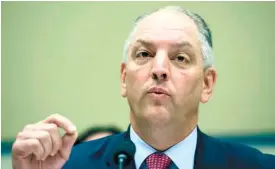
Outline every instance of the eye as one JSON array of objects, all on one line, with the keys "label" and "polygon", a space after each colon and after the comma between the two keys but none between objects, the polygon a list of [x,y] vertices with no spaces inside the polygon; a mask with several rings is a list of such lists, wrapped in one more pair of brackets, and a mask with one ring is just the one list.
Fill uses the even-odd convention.
[{"label": "eye", "polygon": [[149,52],[145,51],[139,51],[141,52],[137,52],[136,57],[137,58],[145,58],[150,57],[150,56]]},{"label": "eye", "polygon": [[176,55],[170,60],[174,61],[172,62],[181,67],[185,67],[186,66],[190,63],[190,59],[188,55],[183,53]]},{"label": "eye", "polygon": [[180,56],[178,56],[174,59],[179,62],[185,62],[186,61],[186,57],[184,56],[178,55]]}]

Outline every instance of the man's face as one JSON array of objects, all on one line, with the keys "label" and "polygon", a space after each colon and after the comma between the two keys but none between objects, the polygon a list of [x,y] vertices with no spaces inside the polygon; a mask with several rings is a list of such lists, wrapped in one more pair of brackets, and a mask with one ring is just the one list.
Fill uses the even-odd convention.
[{"label": "man's face", "polygon": [[156,123],[160,122],[163,124],[175,121],[183,120],[197,113],[198,106],[200,101],[205,102],[210,98],[206,90],[210,88],[205,83],[205,73],[203,69],[203,61],[200,47],[201,45],[198,37],[198,31],[194,21],[184,14],[177,12],[156,12],[145,18],[139,23],[133,37],[132,42],[129,48],[127,64],[121,64],[121,79],[122,95],[128,99],[132,115],[135,118],[152,121]]}]

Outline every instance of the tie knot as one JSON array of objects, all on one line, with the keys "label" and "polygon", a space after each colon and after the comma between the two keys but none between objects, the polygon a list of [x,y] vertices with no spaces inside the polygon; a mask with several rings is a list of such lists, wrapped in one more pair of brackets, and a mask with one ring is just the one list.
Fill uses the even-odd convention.
[{"label": "tie knot", "polygon": [[163,153],[156,153],[149,155],[146,159],[146,164],[148,168],[149,169],[168,169],[168,168],[170,164],[171,160],[168,156]]}]

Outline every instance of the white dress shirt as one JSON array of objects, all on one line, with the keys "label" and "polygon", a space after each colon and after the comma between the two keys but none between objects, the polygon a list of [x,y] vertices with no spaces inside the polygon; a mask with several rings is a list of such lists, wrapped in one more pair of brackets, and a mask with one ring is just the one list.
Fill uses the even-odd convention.
[{"label": "white dress shirt", "polygon": [[[196,148],[197,140],[197,128],[195,128],[185,139],[170,148],[164,152],[174,163],[179,169],[193,169],[194,167],[194,157]],[[150,155],[156,152],[158,150],[156,150],[141,139],[133,129],[131,125],[130,131],[130,135],[131,141],[135,144],[136,148],[136,152],[134,157],[135,161],[136,168],[139,169],[144,160]]]}]

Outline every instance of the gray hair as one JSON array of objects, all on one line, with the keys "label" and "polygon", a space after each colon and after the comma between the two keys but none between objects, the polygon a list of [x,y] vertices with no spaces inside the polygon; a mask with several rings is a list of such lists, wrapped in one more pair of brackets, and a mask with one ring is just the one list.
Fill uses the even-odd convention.
[{"label": "gray hair", "polygon": [[208,26],[207,24],[201,16],[195,13],[182,8],[178,6],[168,6],[166,7],[157,9],[156,11],[150,13],[146,13],[138,17],[135,21],[134,26],[132,30],[129,35],[128,39],[125,42],[123,54],[123,62],[125,63],[127,62],[128,52],[131,42],[132,44],[133,35],[135,32],[137,28],[138,23],[147,16],[148,16],[155,12],[162,11],[170,11],[181,12],[190,17],[195,23],[198,29],[199,33],[199,39],[201,43],[201,50],[203,58],[204,64],[204,69],[206,69],[213,66],[213,63],[214,59],[212,50],[213,46],[212,41],[212,36],[211,31]]}]

